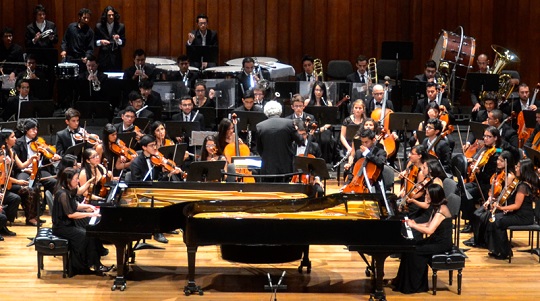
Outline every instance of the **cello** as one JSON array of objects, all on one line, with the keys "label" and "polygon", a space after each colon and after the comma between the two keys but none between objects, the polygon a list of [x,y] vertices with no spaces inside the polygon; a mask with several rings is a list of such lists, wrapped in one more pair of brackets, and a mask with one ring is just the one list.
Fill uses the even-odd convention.
[{"label": "cello", "polygon": [[[294,175],[291,180],[290,183],[295,183],[312,184],[313,180],[314,179],[309,176],[311,175],[304,174],[300,175]],[[313,154],[309,154],[307,146],[306,147],[305,154],[296,155],[299,157],[316,158]],[[314,132],[317,128],[317,124],[313,123],[311,125],[311,131]],[[309,123],[310,119],[308,116],[306,119],[306,123]],[[308,138],[306,138],[307,142]]]},{"label": "cello", "polygon": [[387,158],[393,157],[397,150],[395,141],[394,136],[390,133],[389,124],[389,120],[388,116],[394,112],[386,107],[387,103],[388,95],[388,86],[389,84],[387,80],[385,83],[384,95],[382,104],[382,108],[375,108],[372,112],[370,117],[374,120],[379,122],[381,130],[382,135],[380,139],[382,143],[387,154]]},{"label": "cello", "polygon": [[377,167],[375,163],[369,161],[365,158],[360,158],[355,164],[353,170],[354,177],[350,183],[343,188],[342,193],[374,193],[373,185],[381,173],[381,169]]},{"label": "cello", "polygon": [[[223,149],[223,154],[226,158],[228,163],[231,163],[233,156],[240,157],[240,156],[244,157],[250,155],[250,151],[248,146],[244,143],[240,144],[239,141],[237,125],[237,116],[234,112],[231,116],[231,120],[234,125],[235,140],[234,143],[230,143]],[[237,168],[235,173],[246,175],[252,175],[251,171],[246,168]],[[237,181],[248,183],[254,183],[255,179],[252,177],[247,177],[243,176]]]},{"label": "cello", "polygon": [[[518,114],[517,118],[518,130],[517,129],[518,137],[518,144],[519,148],[522,148],[525,143],[533,132],[535,128],[527,128],[525,124],[525,120],[523,110]],[[527,103],[527,109],[532,105],[534,104],[537,95],[540,89],[540,83],[538,83],[536,88],[535,88],[533,96],[530,102]]]}]

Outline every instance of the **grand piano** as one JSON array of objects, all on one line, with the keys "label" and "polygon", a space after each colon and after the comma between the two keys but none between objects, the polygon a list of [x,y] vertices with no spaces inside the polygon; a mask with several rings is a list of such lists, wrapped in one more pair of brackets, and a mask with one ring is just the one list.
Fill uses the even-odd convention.
[{"label": "grand piano", "polygon": [[117,275],[112,286],[112,290],[118,288],[123,291],[127,286],[125,276],[129,269],[128,260],[134,264],[135,254],[132,242],[151,238],[153,233],[163,233],[178,229],[185,230],[186,215],[184,213],[185,208],[189,203],[194,202],[213,200],[235,200],[235,202],[270,199],[297,199],[305,198],[311,194],[311,186],[301,184],[259,183],[226,183],[208,182],[204,183],[188,182],[131,182],[127,183],[120,183],[109,197],[107,202],[100,205],[101,218],[87,226],[87,236],[96,237],[115,245],[117,262]]},{"label": "grand piano", "polygon": [[199,246],[213,245],[232,246],[301,246],[313,244],[322,245],[346,245],[350,251],[359,252],[365,260],[364,254],[371,255],[373,263],[373,293],[370,299],[386,300],[383,288],[384,264],[386,257],[394,253],[414,251],[413,240],[402,235],[404,228],[402,221],[395,215],[395,195],[390,195],[384,198],[379,194],[333,194],[321,198],[289,200],[213,201],[190,202],[184,209],[185,216],[184,241],[187,247],[188,257],[188,280],[184,290],[185,295],[196,293],[203,294],[202,288],[195,283],[196,252]]}]

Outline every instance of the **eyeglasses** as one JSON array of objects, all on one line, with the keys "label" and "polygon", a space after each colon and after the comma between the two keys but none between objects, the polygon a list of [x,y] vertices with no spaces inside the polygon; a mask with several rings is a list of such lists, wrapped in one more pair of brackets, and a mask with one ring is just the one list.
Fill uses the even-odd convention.
[{"label": "eyeglasses", "polygon": [[431,130],[435,129],[434,126],[426,126],[426,129],[431,129]]},{"label": "eyeglasses", "polygon": [[157,144],[155,143],[151,143],[146,146],[149,147],[156,148],[157,146]]},{"label": "eyeglasses", "polygon": [[91,159],[100,158],[99,154],[96,154],[89,157]]},{"label": "eyeglasses", "polygon": [[124,117],[130,119],[134,119],[135,117],[135,115],[123,115]]},{"label": "eyeglasses", "polygon": [[213,148],[217,145],[214,144],[206,144],[206,148]]}]

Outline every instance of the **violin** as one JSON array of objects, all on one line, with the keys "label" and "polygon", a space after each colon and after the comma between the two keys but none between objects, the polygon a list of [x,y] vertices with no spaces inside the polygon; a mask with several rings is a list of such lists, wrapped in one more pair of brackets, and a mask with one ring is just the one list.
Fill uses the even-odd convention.
[{"label": "violin", "polygon": [[[501,194],[498,200],[498,202],[499,206],[504,205],[508,198],[513,193],[517,186],[520,180],[516,177],[506,188],[505,193]],[[495,222],[495,212],[497,208],[496,206],[493,206],[491,214],[491,216],[489,219],[490,222]]]},{"label": "violin", "polygon": [[106,166],[108,166],[108,161],[105,157],[103,160],[103,165],[105,168],[105,174],[103,175],[102,176],[100,180],[101,187],[99,192],[99,196],[101,197],[105,197],[107,194],[107,187],[104,185],[108,182],[112,180],[112,178],[107,169]]},{"label": "violin", "polygon": [[[464,152],[464,155],[468,158],[473,158],[477,151],[480,144],[479,145],[479,140],[482,140],[480,139],[476,139],[474,143],[470,145],[468,149]],[[515,112],[512,112],[511,116],[507,117],[497,128],[498,130],[507,122],[516,117],[516,116]]]},{"label": "violin", "polygon": [[97,134],[91,134],[87,132],[83,129],[83,133],[75,133],[73,136],[74,139],[80,141],[85,141],[94,146],[101,143],[101,140]]},{"label": "violin", "polygon": [[489,196],[493,198],[497,198],[500,194],[502,190],[503,183],[504,183],[506,178],[506,174],[504,170],[503,170],[497,174],[493,174],[491,178],[490,179],[491,184],[492,182],[491,188],[489,192]]},{"label": "violin", "polygon": [[491,157],[496,152],[496,148],[495,146],[491,146],[491,147],[484,149],[480,155],[473,164],[469,164],[468,169],[468,173],[469,177],[467,182],[471,182],[475,181],[478,170],[485,166]]},{"label": "violin", "polygon": [[408,211],[408,206],[406,201],[409,196],[417,194],[425,188],[425,186],[429,184],[432,180],[433,179],[429,177],[425,177],[424,180],[414,185],[411,190],[410,189],[402,199],[397,201],[398,206],[399,204],[400,211]]},{"label": "violin", "polygon": [[[448,126],[449,120],[449,115],[447,109],[444,105],[439,105],[439,109],[440,113],[439,114],[439,118],[440,120],[445,122]],[[442,99],[442,95],[444,94],[446,88],[446,84],[445,83],[441,83],[439,91],[437,95],[438,101],[439,104]]]},{"label": "violin", "polygon": [[407,171],[408,171],[404,181],[402,189],[404,188],[405,191],[409,191],[413,188],[416,181],[420,170],[417,165],[411,164],[407,167]]},{"label": "violin", "polygon": [[[230,143],[224,148],[223,153],[229,164],[233,156],[242,156],[242,157],[250,155],[250,151],[248,146],[244,143],[240,144],[239,142],[237,124],[237,116],[234,112],[231,116],[232,122],[234,125],[235,140],[234,144]],[[252,175],[251,171],[246,168],[237,168],[235,173],[246,175]],[[252,177],[241,177],[240,181],[248,183],[254,183],[255,179]]]},{"label": "violin", "polygon": [[54,146],[48,145],[42,137],[38,137],[37,140],[31,142],[30,145],[32,151],[41,153],[45,158],[50,159],[56,154],[56,147]]},{"label": "violin", "polygon": [[[356,162],[354,166],[353,171],[354,176],[351,182],[343,189],[342,193],[371,193],[372,184],[374,183],[381,173],[381,169],[377,167],[375,163],[369,161],[365,158],[361,158]],[[366,176],[369,181],[369,183],[366,183]],[[361,176],[360,173],[363,169],[363,173]]]},{"label": "violin", "polygon": [[[10,168],[7,166],[9,165],[6,159],[7,154],[5,149],[5,145],[3,145],[1,150],[0,151],[0,186],[1,184],[2,188],[0,191],[2,194],[7,190],[11,189],[12,185],[12,181],[11,183],[10,178],[12,167]],[[0,205],[1,205],[3,201],[3,197],[1,201],[0,199]]]},{"label": "violin", "polygon": [[[173,160],[168,159],[164,157],[164,155],[159,152],[156,152],[156,154],[151,155],[151,159],[150,157],[151,163],[155,166],[161,167],[164,168],[168,173],[172,172],[178,168]],[[183,172],[181,172],[181,176],[182,178],[186,178],[187,177],[187,173]]]},{"label": "violin", "polygon": [[446,136],[450,134],[454,131],[454,127],[452,125],[448,125],[446,130],[441,133],[435,140],[427,150],[427,153],[432,155],[436,158],[438,158],[438,157],[434,149],[441,139],[445,138]]},{"label": "violin", "polygon": [[164,146],[172,146],[176,144],[170,139],[165,138],[163,145]]},{"label": "violin", "polygon": [[118,139],[117,138],[116,142],[112,143],[109,144],[110,150],[115,154],[119,156],[124,156],[128,161],[132,161],[137,155],[136,151],[126,146],[126,145],[122,140]]},{"label": "violin", "polygon": [[[517,118],[518,130],[517,129],[518,137],[518,144],[519,148],[523,148],[523,146],[530,136],[534,131],[534,128],[527,128],[525,124],[525,121],[523,111],[522,111],[518,114]],[[534,105],[536,97],[540,89],[540,83],[538,83],[536,88],[535,88],[533,96],[530,103]]]}]

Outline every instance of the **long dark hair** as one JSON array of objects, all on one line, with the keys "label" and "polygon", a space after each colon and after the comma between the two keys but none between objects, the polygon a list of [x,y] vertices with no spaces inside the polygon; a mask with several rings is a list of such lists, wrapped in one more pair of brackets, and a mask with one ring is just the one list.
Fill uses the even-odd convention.
[{"label": "long dark hair", "polygon": [[227,132],[232,123],[229,119],[225,118],[223,119],[222,119],[218,126],[218,144],[217,142],[218,150],[218,155],[224,154],[223,153],[223,152],[227,144],[226,140],[227,136]]},{"label": "long dark hair", "polygon": [[209,155],[208,151],[206,148],[208,141],[212,141],[216,143],[216,147],[218,147],[216,137],[213,135],[208,135],[210,136],[206,136],[203,142],[201,153],[201,158],[200,156],[201,161],[206,161]]},{"label": "long dark hair", "polygon": [[430,203],[434,210],[433,211],[435,212],[443,205],[447,204],[447,199],[446,199],[443,187],[437,184],[433,183],[432,183],[427,186],[427,191],[431,200],[431,202]]},{"label": "long dark hair", "polygon": [[103,11],[100,20],[102,26],[106,26],[107,22],[107,15],[109,10],[112,10],[114,14],[114,23],[118,23],[120,19],[120,15],[117,10],[113,7],[111,6],[107,6]]},{"label": "long dark hair", "polygon": [[508,172],[515,173],[515,162],[513,156],[509,151],[505,150],[504,152],[503,150],[499,156],[499,157],[504,159],[506,162],[506,164]]},{"label": "long dark hair", "polygon": [[74,177],[76,175],[80,172],[77,170],[71,167],[67,167],[69,168],[65,168],[58,181],[55,188],[55,192],[60,190],[63,189],[70,191],[74,190],[69,186],[69,185],[71,181]]},{"label": "long dark hair", "polygon": [[117,132],[117,131],[114,125],[110,123],[107,123],[103,129],[102,134],[102,143],[103,155],[102,157],[107,159],[108,161],[109,166],[105,167],[109,169],[112,165],[112,159],[114,158],[114,154],[111,151],[109,147],[109,135],[114,133]]},{"label": "long dark hair", "polygon": [[527,158],[519,161],[520,165],[520,171],[519,180],[522,181],[526,182],[532,186],[531,188],[533,192],[534,196],[540,187],[540,181],[535,169],[534,164],[532,160]]},{"label": "long dark hair", "polygon": [[429,158],[424,161],[427,164],[429,172],[432,178],[439,178],[443,180],[448,177],[447,176],[439,161],[439,160],[433,158]]},{"label": "long dark hair", "polygon": [[486,131],[488,132],[492,135],[497,138],[495,145],[495,147],[499,147],[502,141],[500,132],[497,128],[493,126],[489,126],[483,131],[486,132]]},{"label": "long dark hair", "polygon": [[[316,104],[315,90],[318,85],[322,90],[322,97],[327,104],[329,100],[330,99],[328,99],[326,86],[324,82],[320,81],[315,81],[312,87],[310,95],[310,103]],[[322,102],[321,100],[321,105],[325,105]]]}]

